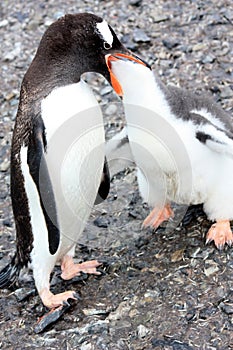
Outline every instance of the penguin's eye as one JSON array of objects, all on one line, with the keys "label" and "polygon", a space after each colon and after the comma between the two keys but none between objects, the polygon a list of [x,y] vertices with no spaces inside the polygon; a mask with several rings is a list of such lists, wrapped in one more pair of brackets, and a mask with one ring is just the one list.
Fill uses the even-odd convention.
[{"label": "penguin's eye", "polygon": [[112,48],[112,45],[105,41],[103,45],[106,50],[108,50]]}]

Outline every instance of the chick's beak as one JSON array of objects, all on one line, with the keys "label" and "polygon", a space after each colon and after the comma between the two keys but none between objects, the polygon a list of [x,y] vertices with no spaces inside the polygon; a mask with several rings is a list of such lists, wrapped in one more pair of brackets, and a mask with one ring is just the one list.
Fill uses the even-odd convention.
[{"label": "chick's beak", "polygon": [[128,54],[119,53],[115,53],[113,54],[109,54],[105,56],[106,64],[108,68],[110,75],[111,82],[112,86],[117,94],[121,97],[123,96],[123,90],[118,80],[114,74],[113,73],[111,67],[111,63],[114,61],[121,60],[126,61],[130,61],[137,64],[141,64],[145,66],[150,69],[152,68],[146,63],[146,62],[139,58],[139,57]]}]

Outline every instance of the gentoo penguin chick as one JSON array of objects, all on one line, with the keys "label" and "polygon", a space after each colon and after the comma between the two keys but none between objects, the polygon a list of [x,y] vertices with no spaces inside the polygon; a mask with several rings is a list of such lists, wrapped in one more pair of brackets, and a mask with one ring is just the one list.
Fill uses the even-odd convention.
[{"label": "gentoo penguin chick", "polygon": [[100,274],[96,269],[100,264],[96,260],[74,265],[73,257],[76,244],[86,224],[99,189],[102,197],[106,197],[108,190],[101,183],[101,175],[104,167],[104,179],[107,175],[107,170],[104,166],[104,130],[101,110],[91,90],[81,77],[84,72],[96,72],[101,74],[110,82],[110,75],[106,65],[105,54],[117,51],[129,53],[122,45],[111,27],[103,19],[92,14],[85,13],[73,15],[67,15],[59,19],[48,28],[42,38],[35,56],[22,82],[19,106],[13,136],[11,158],[11,196],[16,228],[17,250],[12,262],[0,272],[0,288],[7,288],[15,282],[21,268],[31,263],[36,287],[43,303],[49,308],[56,308],[70,298],[76,299],[74,291],[68,291],[55,295],[50,290],[50,275],[56,263],[61,263],[62,278],[68,280],[82,272]]},{"label": "gentoo penguin chick", "polygon": [[127,132],[133,155],[138,168],[138,183],[142,198],[155,208],[144,221],[144,226],[150,226],[156,228],[164,221],[173,216],[173,212],[170,206],[171,201],[186,205],[203,203],[204,210],[210,220],[215,222],[210,228],[207,234],[207,242],[213,241],[219,249],[223,248],[226,242],[230,247],[233,239],[230,222],[233,218],[233,126],[230,116],[225,112],[214,102],[207,98],[174,86],[165,86],[144,62],[136,61],[125,55],[115,53],[106,57],[107,64],[111,73],[117,83],[117,92],[121,84],[127,125]]}]

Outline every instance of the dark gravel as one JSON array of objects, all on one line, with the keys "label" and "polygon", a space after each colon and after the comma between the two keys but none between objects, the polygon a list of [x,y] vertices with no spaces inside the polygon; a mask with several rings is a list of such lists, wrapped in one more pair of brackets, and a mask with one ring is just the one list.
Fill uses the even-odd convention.
[{"label": "dark gravel", "polygon": [[[35,290],[31,273],[22,275],[17,290],[0,290],[0,349],[32,349],[37,348],[95,350],[142,350],[163,349],[170,350],[215,349],[224,350],[233,348],[233,250],[227,247],[221,252],[216,250],[213,245],[205,246],[205,235],[210,224],[199,208],[186,217],[185,225],[174,228],[160,228],[155,234],[150,230],[141,231],[141,224],[150,209],[141,202],[137,187],[133,166],[114,179],[108,201],[95,207],[77,250],[77,258],[83,260],[96,258],[103,262],[101,277],[83,275],[72,282],[72,286],[81,296],[82,300],[73,303],[60,319],[44,333],[35,334],[34,329],[37,320],[45,311]],[[16,1],[9,0],[0,2],[0,45],[1,49],[0,120],[0,231],[0,266],[4,265],[15,250],[15,233],[9,191],[10,144],[19,95],[20,84],[25,72],[31,61],[43,33],[49,24],[65,13],[90,11],[105,17],[125,44],[152,65],[165,83],[171,83],[211,95],[232,115],[233,83],[233,9],[231,0],[192,0],[163,0],[75,1]],[[119,101],[102,77],[89,73],[86,78],[91,85],[103,107],[107,137],[111,136],[122,127],[124,121]],[[52,290],[57,292],[67,289],[71,282],[64,283],[59,278],[59,269],[56,269],[52,281]]]}]

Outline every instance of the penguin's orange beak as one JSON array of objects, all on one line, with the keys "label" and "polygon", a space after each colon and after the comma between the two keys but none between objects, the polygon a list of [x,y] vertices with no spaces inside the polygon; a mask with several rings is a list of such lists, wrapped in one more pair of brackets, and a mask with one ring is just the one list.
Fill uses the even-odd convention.
[{"label": "penguin's orange beak", "polygon": [[123,90],[120,84],[120,83],[116,77],[113,73],[111,67],[111,62],[119,60],[130,61],[135,62],[133,63],[141,64],[151,69],[151,68],[146,62],[139,58],[139,57],[128,54],[116,53],[112,54],[109,54],[105,56],[106,64],[108,68],[110,75],[111,82],[112,86],[117,94],[121,97],[123,96]]}]

